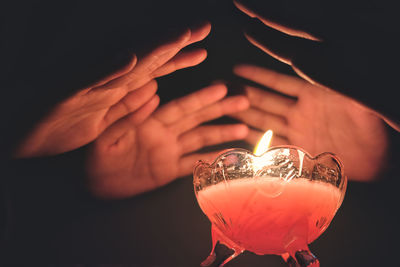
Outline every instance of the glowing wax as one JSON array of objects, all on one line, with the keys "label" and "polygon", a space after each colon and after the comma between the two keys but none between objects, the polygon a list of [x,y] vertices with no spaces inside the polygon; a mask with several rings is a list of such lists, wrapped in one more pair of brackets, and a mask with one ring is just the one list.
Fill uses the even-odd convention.
[{"label": "glowing wax", "polygon": [[315,240],[327,227],[337,211],[341,195],[340,190],[330,184],[298,178],[288,182],[275,178],[264,177],[262,178],[254,178],[233,180],[208,187],[198,192],[198,201],[201,208],[212,223],[214,244],[218,241],[228,246],[250,251],[260,255],[269,254],[280,254],[301,249],[307,249],[307,244]]}]

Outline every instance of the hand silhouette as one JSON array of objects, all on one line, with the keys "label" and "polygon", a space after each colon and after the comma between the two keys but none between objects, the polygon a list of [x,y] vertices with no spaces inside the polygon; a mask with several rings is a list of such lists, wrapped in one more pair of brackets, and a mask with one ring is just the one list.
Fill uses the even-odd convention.
[{"label": "hand silhouette", "polygon": [[190,174],[197,159],[212,160],[218,152],[211,152],[200,154],[195,152],[201,148],[237,139],[243,139],[248,133],[246,125],[208,125],[198,126],[202,123],[222,116],[248,108],[248,100],[243,96],[235,96],[222,99],[228,91],[224,85],[217,84],[175,100],[161,107],[152,114],[160,99],[156,96],[138,110],[126,116],[112,125],[100,135],[92,145],[89,153],[87,166],[89,181],[89,187],[95,195],[105,198],[119,198],[132,196],[164,185],[179,177]]},{"label": "hand silhouette", "polygon": [[300,76],[314,84],[319,84],[335,90],[348,96],[372,109],[396,130],[400,131],[400,112],[393,87],[397,82],[397,68],[392,63],[400,61],[399,44],[399,20],[392,2],[388,1],[376,1],[372,2],[358,1],[290,1],[286,0],[276,1],[234,0],[236,6],[242,11],[255,19],[245,26],[245,36],[253,44],[275,58],[291,66]]},{"label": "hand silhouette", "polygon": [[122,117],[136,110],[153,97],[157,89],[157,84],[154,79],[168,74],[180,69],[196,65],[205,60],[207,52],[203,49],[198,49],[191,51],[180,51],[185,47],[206,37],[212,28],[208,22],[198,27],[185,30],[172,40],[163,43],[141,57],[134,55],[129,63],[121,69],[95,84],[76,93],[67,99],[56,105],[50,113],[38,123],[35,127],[21,143],[16,151],[15,156],[19,158],[52,155],[72,150],[87,144],[95,139],[108,127]]},{"label": "hand silhouette", "polygon": [[376,179],[385,166],[385,160],[388,149],[388,138],[384,122],[374,114],[351,99],[328,89],[313,85],[301,79],[251,65],[241,65],[234,68],[235,74],[272,89],[272,92],[249,86],[244,87],[250,103],[250,108],[233,115],[233,117],[251,126],[247,140],[251,144],[256,144],[264,132],[271,128],[274,132],[272,145],[290,144],[303,148],[313,156],[323,152],[333,152],[343,161],[346,175],[352,180],[365,181]]}]

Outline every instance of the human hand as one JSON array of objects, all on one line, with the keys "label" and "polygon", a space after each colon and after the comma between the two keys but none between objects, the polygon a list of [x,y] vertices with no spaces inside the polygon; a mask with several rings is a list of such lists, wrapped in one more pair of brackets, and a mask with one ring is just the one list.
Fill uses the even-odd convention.
[{"label": "human hand", "polygon": [[153,97],[157,89],[157,84],[154,79],[168,74],[180,69],[185,68],[199,64],[205,59],[207,54],[204,49],[198,49],[191,51],[180,51],[185,47],[206,37],[212,27],[207,23],[195,28],[187,29],[174,38],[161,44],[142,56],[133,55],[131,60],[126,66],[93,85],[78,92],[55,106],[47,116],[41,120],[21,143],[16,151],[15,156],[20,158],[53,155],[72,150],[87,144],[99,136],[102,132],[116,121],[139,108]]},{"label": "human hand", "polygon": [[256,19],[245,27],[245,36],[250,42],[278,60],[290,65],[300,76],[314,84],[324,85],[348,96],[372,109],[396,130],[400,131],[400,112],[393,88],[397,83],[397,68],[393,68],[393,62],[400,61],[398,15],[392,12],[396,10],[389,1],[370,3],[355,1],[333,1],[329,2],[313,1],[290,1],[286,0],[276,1],[234,0],[235,5],[246,14]]},{"label": "human hand", "polygon": [[247,127],[243,125],[208,125],[198,126],[204,122],[209,121],[227,114],[237,112],[248,108],[248,100],[243,96],[236,96],[222,99],[228,91],[224,85],[219,84],[208,87],[184,97],[174,100],[163,106],[151,114],[158,104],[158,97],[154,96],[151,100],[138,110],[126,116],[112,125],[99,136],[89,149],[87,166],[89,181],[89,187],[95,195],[105,198],[118,198],[127,197],[151,190],[166,184],[179,177],[190,174],[196,161],[200,159],[209,160],[213,159],[219,151],[201,154],[195,152],[204,147],[238,139],[243,139],[247,134]]},{"label": "human hand", "polygon": [[271,129],[275,132],[272,141],[272,145],[283,145],[288,144],[302,147],[313,156],[325,152],[333,152],[343,161],[346,174],[351,180],[366,181],[375,180],[385,166],[386,158],[388,151],[388,137],[384,122],[374,114],[351,99],[335,92],[309,83],[301,79],[275,72],[271,70],[249,65],[236,66],[234,71],[237,75],[272,89],[272,92],[249,86],[244,87],[250,103],[250,109],[230,115],[254,128],[250,130],[246,140],[251,144],[255,145],[266,130]]}]

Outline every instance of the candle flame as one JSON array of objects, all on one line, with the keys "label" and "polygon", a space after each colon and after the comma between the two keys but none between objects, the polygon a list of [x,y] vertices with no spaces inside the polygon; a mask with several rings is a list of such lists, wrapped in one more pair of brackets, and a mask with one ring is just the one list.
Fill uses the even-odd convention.
[{"label": "candle flame", "polygon": [[273,133],[273,131],[272,130],[268,130],[262,137],[256,146],[254,150],[254,154],[257,156],[260,156],[267,151],[270,145],[272,139]]}]

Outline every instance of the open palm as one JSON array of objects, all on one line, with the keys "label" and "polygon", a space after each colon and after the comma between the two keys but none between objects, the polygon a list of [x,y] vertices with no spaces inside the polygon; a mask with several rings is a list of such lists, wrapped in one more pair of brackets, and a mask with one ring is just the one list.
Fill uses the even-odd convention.
[{"label": "open palm", "polygon": [[213,85],[187,96],[170,102],[152,113],[159,101],[156,96],[137,111],[128,115],[108,128],[93,144],[88,155],[87,167],[89,180],[89,187],[96,195],[106,198],[116,198],[127,197],[153,189],[166,184],[179,177],[190,174],[196,161],[200,159],[211,160],[217,152],[212,152],[201,154],[195,152],[203,147],[243,138],[247,135],[247,127],[243,125],[208,125],[198,126],[204,122],[209,121],[229,113],[233,113],[247,108],[249,104],[245,96],[236,96],[222,99],[228,91],[224,85]]},{"label": "open palm", "polygon": [[248,110],[237,113],[234,117],[253,127],[247,138],[248,143],[255,144],[265,130],[272,129],[275,134],[272,145],[290,144],[301,147],[314,156],[323,152],[332,152],[336,154],[342,159],[347,176],[352,180],[366,181],[374,179],[383,168],[388,147],[388,138],[384,121],[369,110],[347,97],[325,88],[311,84],[301,79],[279,73],[266,69],[249,65],[240,65],[233,70],[237,75],[272,89],[269,91],[247,86],[246,91],[251,106]]},{"label": "open palm", "polygon": [[133,55],[129,63],[121,69],[92,86],[81,90],[55,106],[47,116],[41,120],[22,142],[16,152],[16,157],[31,157],[57,154],[75,149],[87,144],[95,139],[110,125],[127,114],[136,110],[153,97],[157,89],[157,85],[154,78],[168,74],[176,70],[196,65],[203,61],[206,57],[206,52],[203,48],[190,51],[180,51],[185,47],[206,37],[210,31],[211,26],[208,22],[198,27],[185,30],[172,40],[166,41],[142,56]]}]

